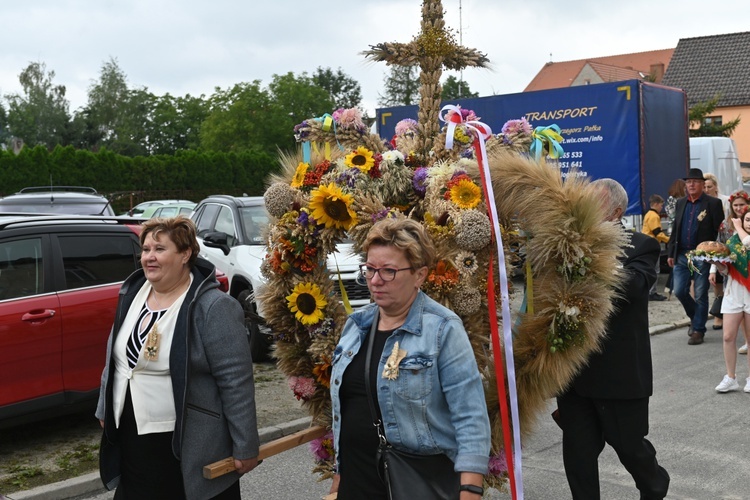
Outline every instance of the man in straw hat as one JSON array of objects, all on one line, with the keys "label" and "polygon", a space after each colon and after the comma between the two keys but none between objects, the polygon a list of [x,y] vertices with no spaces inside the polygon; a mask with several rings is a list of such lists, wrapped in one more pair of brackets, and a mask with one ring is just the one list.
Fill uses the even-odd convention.
[{"label": "man in straw hat", "polygon": [[[668,246],[668,264],[673,267],[674,285],[674,292],[691,321],[688,331],[688,345],[698,345],[703,343],[709,307],[708,303],[709,277],[710,263],[706,261],[693,261],[699,272],[691,272],[686,254],[697,247],[702,242],[716,240],[719,228],[724,217],[722,201],[704,192],[705,183],[703,171],[697,168],[691,168],[685,180],[687,196],[681,198],[676,202],[675,217]],[[690,293],[691,279],[694,283],[694,299]]]}]

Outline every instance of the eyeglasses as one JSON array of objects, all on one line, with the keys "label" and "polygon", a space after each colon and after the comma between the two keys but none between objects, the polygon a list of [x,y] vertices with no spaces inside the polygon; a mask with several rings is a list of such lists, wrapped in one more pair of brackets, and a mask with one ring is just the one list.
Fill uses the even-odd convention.
[{"label": "eyeglasses", "polygon": [[376,268],[363,264],[359,266],[362,274],[367,280],[371,280],[377,273],[384,282],[389,282],[394,280],[398,271],[411,270],[413,269],[413,267],[401,268],[402,269],[386,268]]}]

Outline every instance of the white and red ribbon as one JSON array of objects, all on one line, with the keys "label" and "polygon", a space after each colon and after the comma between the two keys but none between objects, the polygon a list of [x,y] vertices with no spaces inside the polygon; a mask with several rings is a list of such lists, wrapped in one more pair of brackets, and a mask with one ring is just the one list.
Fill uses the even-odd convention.
[{"label": "white and red ribbon", "polygon": [[[445,149],[452,149],[455,129],[458,124],[464,124],[474,135],[474,147],[477,158],[484,196],[489,210],[489,216],[496,242],[502,306],[504,353],[504,370],[497,320],[493,266],[490,265],[488,273],[488,310],[493,348],[497,386],[502,422],[504,449],[508,470],[512,499],[523,500],[522,461],[518,404],[514,363],[507,270],[505,266],[505,255],[487,158],[485,142],[492,134],[491,127],[476,120],[464,121],[459,106],[447,105],[441,109],[440,119],[447,124]],[[453,110],[447,121],[442,115]],[[505,384],[506,374],[509,394],[505,394]],[[511,419],[508,418],[508,401],[510,405]],[[511,428],[508,424],[509,420],[512,424],[512,445],[511,442]]]}]

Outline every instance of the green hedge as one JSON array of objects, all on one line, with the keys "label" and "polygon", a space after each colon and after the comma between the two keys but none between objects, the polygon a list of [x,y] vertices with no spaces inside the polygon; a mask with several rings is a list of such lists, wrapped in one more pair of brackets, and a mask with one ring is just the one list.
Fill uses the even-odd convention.
[{"label": "green hedge", "polygon": [[0,195],[5,196],[28,186],[64,185],[93,187],[102,194],[112,196],[118,208],[150,199],[171,198],[186,198],[197,202],[209,194],[262,195],[267,175],[278,170],[277,159],[265,152],[253,151],[233,153],[182,151],[173,156],[161,155],[142,157],[125,157],[104,149],[95,153],[85,150],[77,150],[71,146],[64,147],[58,146],[50,152],[43,146],[31,148],[24,147],[17,156],[11,151],[0,151]]}]

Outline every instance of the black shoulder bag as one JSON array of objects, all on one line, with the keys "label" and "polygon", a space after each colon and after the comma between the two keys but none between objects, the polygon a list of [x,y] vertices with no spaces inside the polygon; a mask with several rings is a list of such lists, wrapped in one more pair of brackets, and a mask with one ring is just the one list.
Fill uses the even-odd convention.
[{"label": "black shoulder bag", "polygon": [[446,454],[426,455],[413,454],[395,449],[387,442],[382,424],[375,409],[370,382],[370,370],[373,345],[378,323],[378,314],[376,313],[369,336],[365,364],[365,382],[371,414],[379,437],[379,444],[377,454],[378,472],[385,483],[390,500],[414,500],[421,499],[454,500],[459,499],[460,473],[454,471],[454,464]]}]

